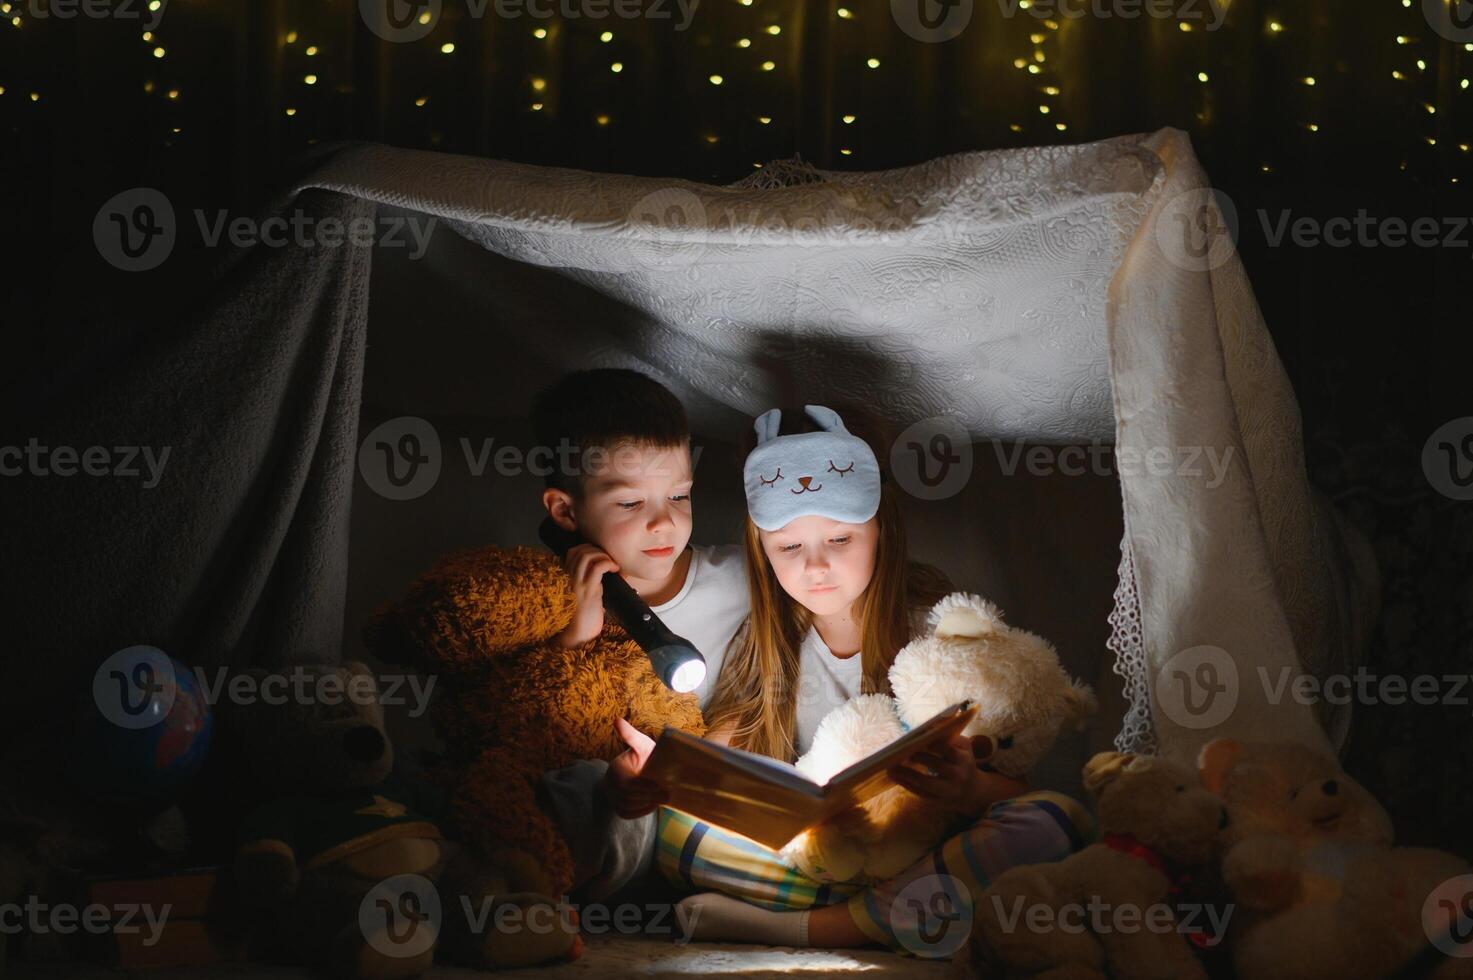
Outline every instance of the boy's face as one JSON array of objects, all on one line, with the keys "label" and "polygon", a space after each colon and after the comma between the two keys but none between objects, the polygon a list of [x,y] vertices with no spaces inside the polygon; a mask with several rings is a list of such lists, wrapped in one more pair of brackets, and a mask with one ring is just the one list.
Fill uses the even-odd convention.
[{"label": "boy's face", "polygon": [[850,524],[815,515],[795,519],[776,531],[759,531],[762,547],[778,581],[789,596],[816,615],[832,615],[851,609],[867,587],[873,574],[878,541],[878,521],[875,517],[862,524]]},{"label": "boy's face", "polygon": [[692,528],[691,494],[693,479],[688,441],[677,447],[659,448],[628,443],[597,453],[589,452],[579,497],[567,499],[577,529],[587,540],[605,550],[619,566],[622,577],[650,581],[665,581],[688,543]]}]

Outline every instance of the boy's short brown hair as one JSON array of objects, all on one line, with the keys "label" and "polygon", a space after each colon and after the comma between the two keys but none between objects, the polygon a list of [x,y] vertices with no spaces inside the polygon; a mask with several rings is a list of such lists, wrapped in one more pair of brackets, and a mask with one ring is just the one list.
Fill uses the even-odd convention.
[{"label": "boy's short brown hair", "polygon": [[[625,443],[661,448],[675,448],[689,441],[688,415],[679,399],[663,385],[646,375],[630,369],[604,368],[569,372],[533,397],[530,416],[534,437],[540,447],[549,447],[554,454],[554,462],[545,478],[546,485],[577,495],[582,488],[583,460],[590,449],[612,450]],[[575,464],[572,473],[562,463],[567,458]],[[566,456],[561,452],[564,445],[571,446]]]}]

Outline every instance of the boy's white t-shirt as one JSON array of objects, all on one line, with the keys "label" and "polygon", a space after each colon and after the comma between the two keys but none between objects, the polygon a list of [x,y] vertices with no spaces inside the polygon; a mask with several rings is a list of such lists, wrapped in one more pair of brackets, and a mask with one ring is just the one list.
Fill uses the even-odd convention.
[{"label": "boy's white t-shirt", "polygon": [[[811,626],[802,644],[800,652],[800,671],[796,707],[795,749],[799,757],[806,752],[820,723],[829,712],[862,692],[862,651],[841,658],[834,655],[820,636],[816,626]],[[911,636],[917,636],[924,630],[929,609],[919,608],[911,611]]]},{"label": "boy's white t-shirt", "polygon": [[708,706],[729,643],[747,617],[749,610],[749,596],[741,547],[737,545],[709,546],[693,546],[691,560],[682,589],[668,602],[650,607],[673,632],[691,641],[707,661],[707,672],[702,684],[695,690],[703,710]]}]

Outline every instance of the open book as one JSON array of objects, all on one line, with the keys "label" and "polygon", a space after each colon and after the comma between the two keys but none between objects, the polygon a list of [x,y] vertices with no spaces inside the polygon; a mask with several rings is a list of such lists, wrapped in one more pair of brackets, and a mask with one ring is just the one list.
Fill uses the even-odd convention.
[{"label": "open book", "polygon": [[667,725],[644,766],[641,775],[660,782],[670,792],[667,805],[778,850],[803,831],[847,808],[861,802],[896,784],[886,773],[891,766],[903,764],[915,752],[939,745],[966,727],[979,708],[970,699],[952,705],[882,749],[843,770],[819,786],[786,762],[714,743]]}]

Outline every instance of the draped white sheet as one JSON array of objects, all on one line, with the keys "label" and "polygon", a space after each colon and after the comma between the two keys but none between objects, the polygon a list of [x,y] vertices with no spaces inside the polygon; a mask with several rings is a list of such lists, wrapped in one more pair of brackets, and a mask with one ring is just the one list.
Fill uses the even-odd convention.
[{"label": "draped white sheet", "polygon": [[[1229,250],[1200,261],[1172,237],[1207,183],[1184,133],[1169,129],[1081,145],[960,154],[889,172],[812,172],[798,185],[713,187],[674,179],[606,175],[372,146],[341,152],[304,184],[436,216],[472,241],[511,259],[556,270],[619,303],[639,322],[609,359],[636,362],[671,385],[691,407],[693,425],[723,425],[817,392],[862,398],[898,423],[949,417],[978,439],[1113,443],[1144,462],[1120,469],[1126,531],[1112,645],[1133,702],[1117,744],[1188,758],[1207,737],[1272,735],[1322,746],[1328,741],[1311,708],[1277,693],[1281,670],[1322,672],[1359,656],[1374,569],[1306,481],[1298,408],[1238,257]],[[1222,649],[1205,657],[1236,707],[1209,727],[1172,697],[1173,684],[1213,677],[1171,658],[1199,645]],[[574,326],[540,325],[530,343],[554,356],[588,341]],[[1211,479],[1208,452],[1229,461],[1219,486]],[[1171,453],[1169,465],[1146,464],[1151,449]]]}]

